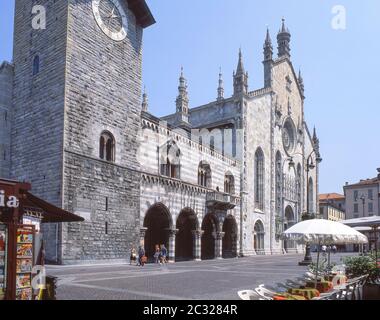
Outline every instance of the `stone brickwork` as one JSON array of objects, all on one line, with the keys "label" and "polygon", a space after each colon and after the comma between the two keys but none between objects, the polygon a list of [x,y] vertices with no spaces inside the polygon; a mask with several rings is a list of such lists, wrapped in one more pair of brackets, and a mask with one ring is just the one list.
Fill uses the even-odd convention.
[{"label": "stone brickwork", "polygon": [[10,145],[11,127],[12,105],[13,81],[13,66],[7,62],[3,62],[0,66],[0,177],[9,178],[10,174]]},{"label": "stone brickwork", "polygon": [[[44,0],[37,3],[45,6],[48,11],[46,24],[47,30],[32,30],[32,7],[35,3],[31,1],[17,0],[15,4],[14,57],[14,78],[11,158],[11,177],[18,180],[31,182],[33,189],[33,193],[58,206],[62,205],[62,168],[63,146],[64,102],[65,80],[67,9],[67,3],[63,1]],[[58,248],[55,241],[58,234],[57,224],[43,228],[46,240],[46,253],[48,258],[56,259]],[[38,74],[33,74],[33,62],[37,55],[40,59]]]},{"label": "stone brickwork", "polygon": [[[65,100],[64,178],[63,182],[65,207],[76,213],[91,212],[90,218],[84,223],[64,226],[62,232],[62,259],[65,264],[77,260],[126,259],[133,242],[136,246],[139,238],[139,182],[138,163],[136,159],[140,129],[141,58],[142,28],[136,24],[136,19],[133,13],[125,6],[128,17],[128,37],[120,42],[113,41],[102,32],[94,19],[90,1],[71,1],[69,6]],[[109,131],[115,138],[115,163],[105,163],[99,160],[99,139],[103,131]],[[109,208],[104,209],[106,200]]]}]

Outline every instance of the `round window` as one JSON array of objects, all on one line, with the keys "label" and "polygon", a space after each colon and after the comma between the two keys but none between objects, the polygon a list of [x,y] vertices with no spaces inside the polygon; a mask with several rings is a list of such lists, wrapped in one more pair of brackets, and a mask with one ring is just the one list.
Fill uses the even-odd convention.
[{"label": "round window", "polygon": [[283,127],[282,136],[284,148],[287,153],[291,153],[293,150],[295,146],[295,128],[293,123],[292,120],[288,119],[289,120],[286,120],[284,125]]}]

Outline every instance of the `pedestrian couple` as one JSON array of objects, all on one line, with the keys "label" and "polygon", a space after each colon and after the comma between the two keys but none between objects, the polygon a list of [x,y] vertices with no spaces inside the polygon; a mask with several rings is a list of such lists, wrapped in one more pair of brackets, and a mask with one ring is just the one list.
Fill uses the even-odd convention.
[{"label": "pedestrian couple", "polygon": [[136,266],[144,266],[147,261],[147,257],[145,255],[145,250],[143,246],[139,246],[137,253],[136,250],[134,247],[131,249],[130,264],[131,266],[132,262],[136,262]]},{"label": "pedestrian couple", "polygon": [[164,244],[161,245],[161,246],[157,244],[155,247],[154,260],[156,264],[163,264],[167,263],[167,250]]}]

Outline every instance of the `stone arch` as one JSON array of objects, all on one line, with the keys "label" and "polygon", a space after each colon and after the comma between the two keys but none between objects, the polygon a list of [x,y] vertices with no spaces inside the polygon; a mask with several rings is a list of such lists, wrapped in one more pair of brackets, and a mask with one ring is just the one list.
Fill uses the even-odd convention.
[{"label": "stone arch", "polygon": [[264,224],[261,219],[257,219],[254,225],[254,249],[257,255],[258,254],[265,254],[265,244],[264,240],[265,232]]},{"label": "stone arch", "polygon": [[224,234],[222,242],[222,257],[225,258],[233,258],[237,257],[237,247],[238,233],[238,229],[235,217],[232,215],[228,215],[225,219],[223,224],[223,228],[222,230]]},{"label": "stone arch", "polygon": [[201,256],[202,260],[213,259],[216,257],[215,252],[215,236],[217,231],[218,233],[218,221],[217,217],[213,214],[209,212],[204,218],[202,222],[202,228],[203,234],[201,240]]},{"label": "stone arch", "polygon": [[180,213],[176,221],[176,229],[178,230],[176,234],[175,249],[175,253],[176,261],[182,261],[191,260],[195,258],[194,245],[194,236],[193,232],[199,229],[199,223],[196,214],[193,209],[189,208],[184,208]]},{"label": "stone arch", "polygon": [[164,244],[168,249],[169,245],[169,230],[171,230],[173,225],[172,218],[169,210],[164,204],[160,203],[156,203],[149,208],[145,216],[143,225],[145,229],[146,228],[144,240],[144,244],[146,255],[150,261],[152,261],[155,249],[155,245],[159,245]]}]

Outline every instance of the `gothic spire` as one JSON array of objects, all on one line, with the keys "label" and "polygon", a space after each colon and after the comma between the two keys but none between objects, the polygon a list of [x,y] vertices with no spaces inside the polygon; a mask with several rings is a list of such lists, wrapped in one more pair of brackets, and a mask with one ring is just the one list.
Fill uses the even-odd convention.
[{"label": "gothic spire", "polygon": [[145,85],[144,88],[143,96],[142,105],[142,111],[147,112],[148,112],[148,94],[147,96]]},{"label": "gothic spire", "polygon": [[316,153],[317,161],[320,162],[322,161],[320,153],[320,147],[319,138],[317,136],[316,129],[314,125],[313,135],[312,139],[314,147],[315,153]]},{"label": "gothic spire", "polygon": [[282,22],[282,26],[277,36],[278,46],[278,57],[286,57],[290,58],[290,51],[291,51],[290,47],[290,43],[291,35],[288,28],[285,25],[285,20],[283,17]]},{"label": "gothic spire", "polygon": [[266,39],[265,38],[264,49],[264,61],[269,61],[273,59],[273,48],[271,39],[269,31],[269,28],[267,28]]},{"label": "gothic spire", "polygon": [[242,93],[247,94],[248,92],[248,74],[249,73],[245,72],[242,54],[241,47],[239,50],[239,59],[237,69],[235,74],[235,71],[233,75],[234,81],[234,95]]},{"label": "gothic spire", "polygon": [[298,81],[301,93],[301,95],[303,99],[305,98],[304,93],[304,83],[303,78],[301,72],[301,70],[299,70]]},{"label": "gothic spire", "polygon": [[238,64],[236,72],[236,75],[243,74],[245,73],[243,60],[241,48],[239,50],[239,57]]},{"label": "gothic spire", "polygon": [[266,37],[263,49],[264,49],[264,62],[263,60],[264,68],[264,86],[265,88],[273,86],[272,85],[272,76],[273,56],[273,48],[269,30],[269,28],[267,28]]},{"label": "gothic spire", "polygon": [[312,137],[313,141],[314,142],[318,141],[318,140],[316,132],[316,128],[314,125],[313,134],[313,139]]},{"label": "gothic spire", "polygon": [[222,101],[224,98],[224,85],[222,73],[222,72],[220,67],[219,78],[219,82],[218,91],[217,89],[218,94],[217,101]]},{"label": "gothic spire", "polygon": [[181,67],[181,72],[179,80],[178,95],[176,99],[176,112],[180,118],[179,121],[182,122],[188,122],[188,115],[189,101],[187,89],[187,82],[184,76],[183,67]]}]

